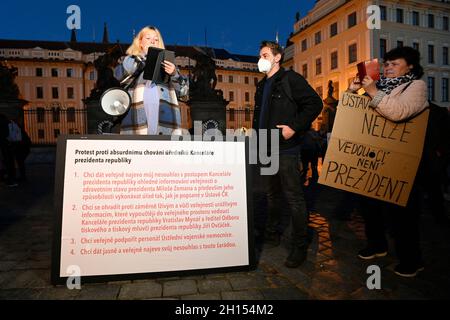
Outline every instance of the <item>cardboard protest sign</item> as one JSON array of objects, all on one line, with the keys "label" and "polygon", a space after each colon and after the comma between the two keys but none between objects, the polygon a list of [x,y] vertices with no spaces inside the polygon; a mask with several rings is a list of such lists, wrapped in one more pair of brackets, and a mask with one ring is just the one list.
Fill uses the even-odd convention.
[{"label": "cardboard protest sign", "polygon": [[421,157],[429,111],[427,110],[407,122],[391,122],[369,107],[370,98],[354,94],[344,93],[339,104],[332,133],[320,176],[319,183],[347,191],[403,206],[407,203]]}]

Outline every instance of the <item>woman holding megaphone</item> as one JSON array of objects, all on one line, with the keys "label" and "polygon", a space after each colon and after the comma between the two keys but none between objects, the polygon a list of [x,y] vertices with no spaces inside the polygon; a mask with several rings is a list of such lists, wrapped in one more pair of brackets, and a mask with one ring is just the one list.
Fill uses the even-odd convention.
[{"label": "woman holding megaphone", "polygon": [[122,64],[125,73],[132,82],[126,87],[131,98],[131,105],[122,120],[120,133],[134,135],[134,134],[145,135],[170,134],[170,129],[176,129],[173,125],[165,130],[160,125],[159,117],[161,104],[164,104],[165,108],[178,108],[177,96],[182,97],[187,96],[189,88],[187,78],[181,75],[178,71],[174,63],[166,60],[162,61],[161,67],[169,77],[168,84],[158,84],[144,78],[144,68],[147,54],[151,48],[165,49],[164,43],[160,31],[155,27],[149,26],[142,29],[135,38],[132,44],[127,51],[127,55]]}]

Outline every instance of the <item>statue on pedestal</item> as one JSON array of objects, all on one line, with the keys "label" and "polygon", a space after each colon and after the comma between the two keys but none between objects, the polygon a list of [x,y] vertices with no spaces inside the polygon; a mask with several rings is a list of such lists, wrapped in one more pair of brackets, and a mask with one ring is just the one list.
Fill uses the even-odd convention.
[{"label": "statue on pedestal", "polygon": [[330,80],[328,83],[328,92],[327,96],[324,101],[323,117],[323,121],[322,125],[327,132],[331,132],[332,130],[337,109],[336,109],[339,101],[334,98],[333,95],[334,91],[333,82]]},{"label": "statue on pedestal", "polygon": [[124,55],[120,46],[116,45],[107,50],[105,54],[97,58],[94,62],[94,66],[97,71],[97,79],[95,87],[91,91],[90,96],[84,100],[87,108],[87,122],[88,126],[87,131],[90,134],[97,134],[110,130],[113,125],[115,118],[106,114],[100,106],[100,99],[103,93],[107,90],[114,87],[120,87],[120,82],[114,75],[114,69],[120,64],[119,59]]},{"label": "statue on pedestal", "polygon": [[10,100],[19,98],[19,89],[15,82],[16,77],[18,72],[17,68],[13,67],[9,67],[1,61],[0,64],[0,100]]},{"label": "statue on pedestal", "polygon": [[196,65],[193,69],[192,83],[190,85],[190,99],[197,101],[223,101],[223,91],[215,89],[217,82],[217,77],[215,71],[216,66],[214,60],[210,57],[203,54],[199,54],[194,57],[196,61]]},{"label": "statue on pedestal", "polygon": [[88,99],[98,100],[105,91],[113,87],[120,87],[120,81],[114,77],[114,69],[119,63],[119,59],[123,56],[123,52],[119,46],[114,46],[108,50],[105,54],[97,58],[94,62],[94,66],[97,71],[97,76],[98,74],[96,85],[92,91]]},{"label": "statue on pedestal", "polygon": [[216,129],[220,131],[224,134],[226,129],[226,105],[229,103],[224,99],[222,90],[216,90],[217,78],[215,71],[216,66],[214,60],[210,57],[204,54],[199,54],[194,57],[196,61],[196,65],[193,70],[193,75],[191,79],[190,90],[190,99],[188,103],[190,107],[192,122],[201,122],[204,133],[207,129]]},{"label": "statue on pedestal", "polygon": [[12,119],[21,124],[23,124],[23,108],[28,102],[20,98],[20,92],[15,80],[18,74],[18,68],[8,66],[6,62],[0,61],[0,114],[2,114],[10,119]]}]

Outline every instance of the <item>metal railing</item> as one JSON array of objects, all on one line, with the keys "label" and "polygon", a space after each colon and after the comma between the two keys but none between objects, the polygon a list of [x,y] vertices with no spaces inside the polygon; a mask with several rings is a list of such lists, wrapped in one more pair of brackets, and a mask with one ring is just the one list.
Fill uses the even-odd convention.
[{"label": "metal railing", "polygon": [[66,109],[57,108],[51,109],[38,108],[36,109],[24,110],[24,120],[25,130],[29,135],[33,145],[56,145],[57,137],[61,134],[86,134],[86,110],[70,108]]},{"label": "metal railing", "polygon": [[226,112],[226,117],[227,129],[239,129],[243,127],[247,128],[248,129],[252,128],[253,118],[253,110],[251,109],[247,110],[239,109],[228,109]]},{"label": "metal railing", "polygon": [[[36,109],[24,110],[24,119],[25,129],[30,137],[33,144],[38,146],[55,145],[57,141],[57,137],[61,134],[87,134],[87,111],[84,109],[50,109],[38,108]],[[253,110],[248,111],[240,109],[228,109],[226,112],[226,121],[228,129],[239,129],[243,127],[249,129],[252,127],[253,115]]]}]

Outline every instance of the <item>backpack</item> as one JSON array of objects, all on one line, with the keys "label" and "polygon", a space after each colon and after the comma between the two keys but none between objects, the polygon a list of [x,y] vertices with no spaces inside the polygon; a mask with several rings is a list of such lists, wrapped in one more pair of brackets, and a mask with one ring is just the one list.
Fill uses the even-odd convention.
[{"label": "backpack", "polygon": [[430,101],[429,102],[429,112],[430,110],[426,132],[424,147],[424,153],[434,153],[439,152],[440,155],[444,157],[448,157],[449,153],[450,145],[450,137],[449,118],[447,108],[441,107]]},{"label": "backpack", "polygon": [[22,135],[20,127],[13,121],[10,121],[8,125],[9,133],[7,140],[10,142],[18,142],[22,141]]},{"label": "backpack", "polygon": [[[428,157],[432,157],[439,153],[441,157],[448,158],[449,154],[450,146],[450,139],[449,118],[447,108],[441,107],[429,100],[429,115],[424,143],[423,156],[422,158]],[[402,93],[413,83],[411,81],[403,88]]]},{"label": "backpack", "polygon": [[[450,157],[449,146],[450,139],[449,135],[450,131],[449,126],[449,119],[447,108],[440,107],[432,102],[429,102],[429,115],[426,132],[422,156],[419,165],[416,177],[416,181],[427,190],[430,186],[430,178],[433,179],[440,176],[445,170],[445,166]],[[439,183],[439,181],[435,181],[432,183]]]}]

